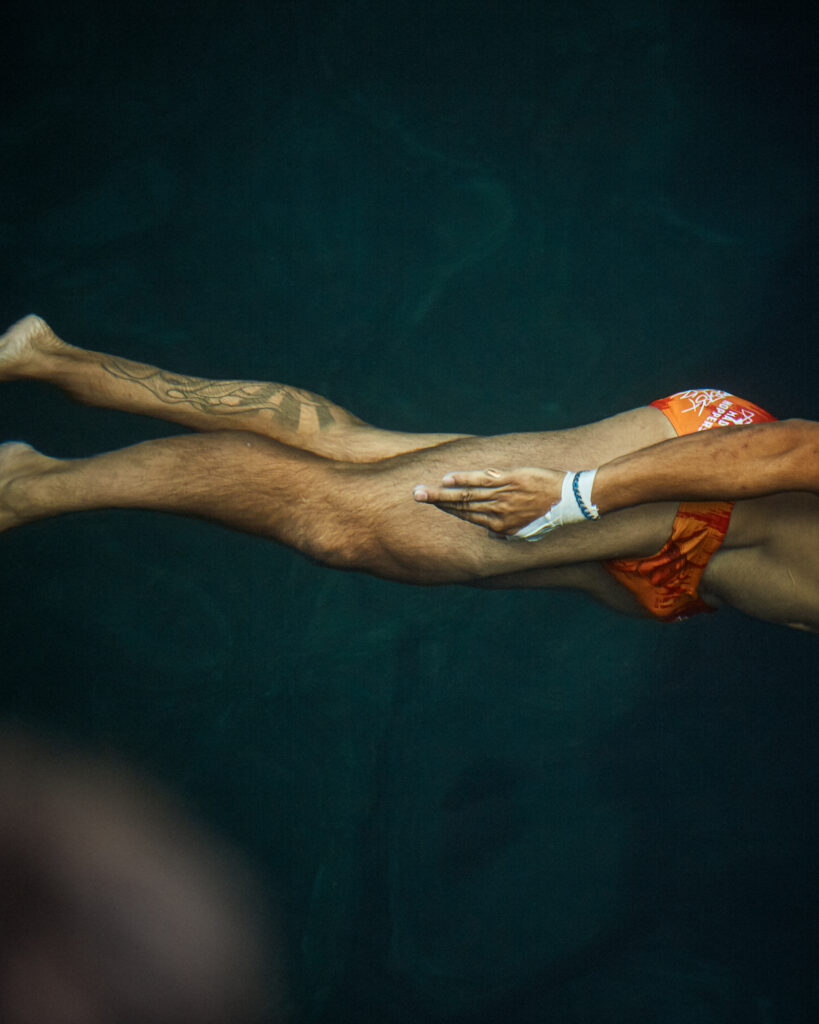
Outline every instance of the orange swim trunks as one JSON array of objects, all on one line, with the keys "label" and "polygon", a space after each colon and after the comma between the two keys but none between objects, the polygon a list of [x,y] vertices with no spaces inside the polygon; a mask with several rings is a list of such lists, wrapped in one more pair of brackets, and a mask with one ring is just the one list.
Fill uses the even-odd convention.
[{"label": "orange swim trunks", "polygon": [[[721,546],[729,525],[734,502],[683,502],[679,506],[670,538],[656,555],[638,559],[620,559],[603,563],[612,576],[633,593],[639,602],[657,619],[664,622],[680,621],[699,613],[716,611],[699,597],[698,590],[701,577],[710,559]],[[718,427],[775,421],[775,417],[755,404],[720,390],[703,389],[684,392],[650,403],[665,414],[679,436]]]}]

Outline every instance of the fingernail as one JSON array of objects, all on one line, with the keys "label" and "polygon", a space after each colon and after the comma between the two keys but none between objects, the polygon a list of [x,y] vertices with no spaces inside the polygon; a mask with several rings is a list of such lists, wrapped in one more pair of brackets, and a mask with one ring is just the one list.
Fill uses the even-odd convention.
[{"label": "fingernail", "polygon": [[413,491],[413,495],[416,501],[426,501],[428,497],[428,491],[421,485],[417,485]]},{"label": "fingernail", "polygon": [[454,476],[452,473],[448,473],[442,477],[442,483],[448,486],[454,484]]}]

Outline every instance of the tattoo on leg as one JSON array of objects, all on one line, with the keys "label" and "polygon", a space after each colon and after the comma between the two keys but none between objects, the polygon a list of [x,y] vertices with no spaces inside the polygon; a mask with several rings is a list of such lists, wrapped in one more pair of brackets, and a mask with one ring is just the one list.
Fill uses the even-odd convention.
[{"label": "tattoo on leg", "polygon": [[306,390],[271,382],[241,381],[213,381],[178,375],[132,363],[128,360],[106,357],[106,361],[101,363],[103,370],[114,378],[137,384],[145,388],[163,403],[171,405],[186,404],[201,412],[218,416],[228,416],[269,413],[280,425],[289,430],[296,431],[300,428],[324,430],[339,421],[356,424],[362,422],[327,400]]}]

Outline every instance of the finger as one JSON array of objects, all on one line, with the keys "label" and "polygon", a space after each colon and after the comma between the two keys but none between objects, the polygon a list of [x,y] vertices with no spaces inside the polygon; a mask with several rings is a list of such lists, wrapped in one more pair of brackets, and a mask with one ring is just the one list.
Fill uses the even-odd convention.
[{"label": "finger", "polygon": [[469,503],[473,501],[481,501],[490,500],[495,492],[449,488],[419,484],[413,488],[413,496],[416,501],[422,502],[435,503],[439,501],[451,503]]},{"label": "finger", "polygon": [[506,474],[497,469],[490,468],[478,471],[462,471],[450,472],[444,475],[441,482],[446,486],[479,487],[495,487],[505,481]]},{"label": "finger", "polygon": [[[499,493],[498,489],[484,488],[452,488],[430,487],[424,486],[423,491],[426,495],[426,500],[433,503],[442,502],[449,504],[469,505],[490,502],[496,499]],[[417,500],[425,500],[418,497]]]},{"label": "finger", "polygon": [[453,499],[445,496],[443,497],[430,497],[430,503],[442,508],[453,509],[460,509],[466,511],[490,513],[491,514],[497,514],[498,510],[495,506],[495,502],[491,500],[487,499],[470,498],[466,499]]}]

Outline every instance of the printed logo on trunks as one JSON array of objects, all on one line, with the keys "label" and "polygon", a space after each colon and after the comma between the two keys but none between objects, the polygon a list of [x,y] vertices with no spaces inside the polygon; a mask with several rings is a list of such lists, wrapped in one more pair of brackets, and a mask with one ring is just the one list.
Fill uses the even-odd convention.
[{"label": "printed logo on trunks", "polygon": [[712,406],[720,400],[727,397],[730,393],[720,390],[691,390],[680,393],[674,397],[684,400],[688,400],[690,403],[689,407],[682,410],[685,413],[695,413],[699,416],[704,415],[710,406]]},{"label": "printed logo on trunks", "polygon": [[[746,425],[756,422],[755,414],[749,409],[735,405],[731,402],[721,404],[698,428],[698,432],[713,427],[718,427],[730,425]],[[727,411],[723,409],[723,405],[727,406]]]},{"label": "printed logo on trunks", "polygon": [[707,416],[698,426],[697,432],[717,427],[732,425],[746,425],[755,422],[755,415],[753,411],[735,404],[728,392],[716,390],[696,390],[681,393],[678,397],[687,401],[691,404],[683,412],[702,416],[711,409]]}]

